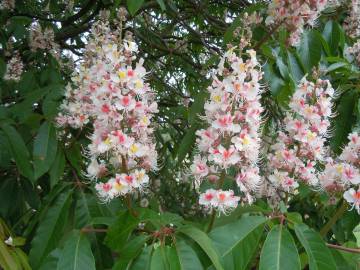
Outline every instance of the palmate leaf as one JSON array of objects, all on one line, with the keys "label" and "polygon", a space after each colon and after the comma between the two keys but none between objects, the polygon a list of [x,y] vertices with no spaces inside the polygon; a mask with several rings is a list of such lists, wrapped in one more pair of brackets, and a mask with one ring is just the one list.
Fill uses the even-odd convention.
[{"label": "palmate leaf", "polygon": [[71,203],[71,190],[67,190],[67,191],[59,195],[53,206],[52,205],[49,209],[44,217],[40,222],[39,226],[36,232],[34,239],[32,240],[30,253],[29,255],[29,259],[33,269],[38,269],[47,255],[57,246],[58,242],[62,236],[63,229],[66,224],[68,211]]},{"label": "palmate leaf", "polygon": [[298,252],[293,239],[291,235],[287,229],[282,225],[276,225],[270,232],[267,237],[261,252],[259,269],[262,270],[272,269],[275,270],[285,270],[289,269],[296,270],[300,270],[301,268],[300,260]]},{"label": "palmate leaf", "polygon": [[317,233],[304,224],[295,224],[295,233],[302,245],[305,249],[309,259],[309,264],[310,270],[336,270],[336,265],[333,258],[331,253],[318,233]]},{"label": "palmate leaf", "polygon": [[95,260],[91,250],[90,243],[85,235],[78,230],[75,230],[72,235],[70,235],[65,244],[59,259],[57,266],[57,270],[69,269],[70,270],[95,270]]},{"label": "palmate leaf", "polygon": [[257,248],[266,218],[261,216],[246,216],[236,221],[220,227],[215,228],[209,235],[215,246],[219,251],[224,261],[224,268],[228,270],[234,269],[235,270],[239,270],[246,269],[250,262]]}]

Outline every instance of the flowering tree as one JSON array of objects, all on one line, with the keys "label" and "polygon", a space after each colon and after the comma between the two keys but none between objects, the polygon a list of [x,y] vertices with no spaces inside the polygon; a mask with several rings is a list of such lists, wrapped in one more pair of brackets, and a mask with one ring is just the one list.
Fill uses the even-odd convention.
[{"label": "flowering tree", "polygon": [[173,269],[191,270],[210,269],[308,269],[313,270],[358,269],[360,262],[360,109],[359,105],[360,73],[360,4],[359,0],[345,1],[280,0],[268,1],[131,1],[24,1],[2,0],[0,6],[0,105],[0,269],[148,269],[152,270]]}]

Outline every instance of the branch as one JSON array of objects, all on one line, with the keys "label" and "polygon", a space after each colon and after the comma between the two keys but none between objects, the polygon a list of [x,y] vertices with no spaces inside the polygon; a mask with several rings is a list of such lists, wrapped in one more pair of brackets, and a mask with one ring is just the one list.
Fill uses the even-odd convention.
[{"label": "branch", "polygon": [[73,23],[75,21],[84,15],[95,5],[97,1],[95,0],[88,0],[87,2],[81,10],[77,13],[76,14],[69,17],[65,20],[63,22],[63,26],[66,26]]},{"label": "branch", "polygon": [[330,231],[332,227],[337,221],[344,213],[348,207],[347,203],[344,201],[343,201],[341,206],[340,207],[335,213],[329,220],[325,225],[320,231],[320,235],[323,237]]},{"label": "branch", "polygon": [[355,253],[359,253],[360,255],[360,249],[356,248],[350,248],[342,246],[340,246],[332,244],[326,243],[326,246],[333,249],[341,250],[346,252]]}]

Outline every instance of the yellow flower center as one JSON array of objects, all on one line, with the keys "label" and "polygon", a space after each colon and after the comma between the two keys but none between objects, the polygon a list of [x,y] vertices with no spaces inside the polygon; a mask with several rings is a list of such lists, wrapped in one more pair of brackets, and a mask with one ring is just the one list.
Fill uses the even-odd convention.
[{"label": "yellow flower center", "polygon": [[240,71],[243,72],[246,70],[246,65],[244,63],[240,63],[239,66]]},{"label": "yellow flower center", "polygon": [[134,154],[139,150],[139,147],[137,145],[133,144],[132,146],[131,144],[130,151],[133,155]]},{"label": "yellow flower center", "polygon": [[138,89],[143,87],[143,83],[139,80],[137,80],[135,84],[135,87]]},{"label": "yellow flower center", "polygon": [[117,191],[121,191],[123,189],[123,185],[121,183],[117,182],[116,181],[113,185],[113,186]]},{"label": "yellow flower center", "polygon": [[222,102],[221,101],[221,96],[219,95],[215,95],[214,97],[213,95],[213,100],[218,103]]},{"label": "yellow flower center", "polygon": [[126,78],[126,73],[123,71],[119,71],[118,74],[119,78],[122,79]]},{"label": "yellow flower center", "polygon": [[343,171],[343,166],[340,164],[336,166],[336,168],[337,172],[341,174]]}]

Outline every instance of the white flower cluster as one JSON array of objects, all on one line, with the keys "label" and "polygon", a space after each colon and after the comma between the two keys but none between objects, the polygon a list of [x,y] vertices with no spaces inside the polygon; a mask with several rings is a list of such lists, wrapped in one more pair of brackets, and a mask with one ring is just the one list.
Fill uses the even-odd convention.
[{"label": "white flower cluster", "polygon": [[[355,132],[348,135],[349,143],[345,147],[340,155],[336,161],[330,158],[327,161],[325,168],[323,172],[320,176],[321,184],[328,190],[332,190],[336,191],[338,190],[349,189],[344,193],[344,197],[360,214],[360,190],[359,186],[360,182],[360,138],[358,133]],[[355,192],[354,186],[357,190]]]},{"label": "white flower cluster", "polygon": [[42,29],[41,25],[37,23],[36,23],[31,27],[29,37],[29,45],[32,51],[37,51],[38,49],[43,50],[45,50],[49,52],[58,60],[59,60],[60,54],[60,47],[55,41],[55,37],[53,29],[49,27]]},{"label": "white flower cluster", "polygon": [[352,38],[358,38],[360,35],[360,1],[358,0],[352,0],[349,6],[350,11],[349,16],[345,19],[343,27],[348,36]]},{"label": "white flower cluster", "polygon": [[330,125],[329,119],[332,113],[332,99],[334,92],[329,81],[319,79],[314,83],[309,81],[304,77],[301,81],[292,97],[289,105],[290,109],[285,118],[283,131],[279,131],[277,135],[278,140],[270,148],[268,170],[269,180],[275,188],[288,192],[296,192],[298,185],[298,179],[312,185],[318,185],[318,180],[315,168],[316,163],[324,161],[325,148],[324,144],[328,135],[328,129]]},{"label": "white flower cluster", "polygon": [[326,7],[328,0],[310,0],[312,1],[304,0],[274,0],[269,4],[268,11],[268,16],[265,21],[267,25],[278,25],[282,24],[290,33],[289,42],[291,45],[295,45],[299,43],[301,35],[303,31],[306,24],[313,26],[321,11]]},{"label": "white flower cluster", "polygon": [[15,0],[2,0],[0,3],[0,9],[3,9],[12,11],[15,7]]},{"label": "white flower cluster", "polygon": [[225,212],[229,209],[235,208],[241,197],[234,196],[233,191],[224,191],[220,189],[223,181],[224,174],[231,168],[235,170],[236,180],[240,189],[245,195],[248,203],[252,203],[254,193],[261,182],[257,163],[259,155],[260,141],[258,132],[260,125],[262,109],[259,101],[261,88],[259,82],[263,76],[256,58],[256,52],[252,50],[246,52],[246,61],[236,55],[233,48],[226,53],[220,62],[217,72],[214,76],[212,84],[208,89],[210,96],[209,100],[205,103],[205,118],[208,124],[208,128],[197,131],[197,146],[200,152],[194,159],[191,169],[192,174],[197,181],[207,180],[217,183],[219,190],[209,190],[200,196],[200,203],[206,207]]},{"label": "white flower cluster", "polygon": [[4,79],[7,80],[12,80],[16,81],[16,82],[20,80],[23,70],[24,66],[21,58],[19,54],[18,53],[14,53],[13,57],[9,60],[6,66],[6,71],[4,75]]},{"label": "white flower cluster", "polygon": [[75,72],[71,84],[67,87],[66,98],[62,106],[62,111],[58,116],[57,121],[60,126],[70,125],[75,128],[81,128],[87,125],[93,129],[90,136],[91,142],[87,150],[90,161],[87,171],[87,176],[91,179],[97,180],[96,188],[102,198],[106,201],[142,188],[148,183],[149,178],[147,174],[150,170],[157,170],[157,154],[153,137],[153,130],[150,125],[153,114],[158,111],[157,104],[154,99],[154,93],[148,84],[144,81],[147,73],[143,65],[143,58],[134,63],[138,49],[136,43],[129,41],[119,41],[119,36],[111,30],[107,22],[98,22],[93,26],[92,37],[86,47],[86,60],[79,68],[79,72]]}]

